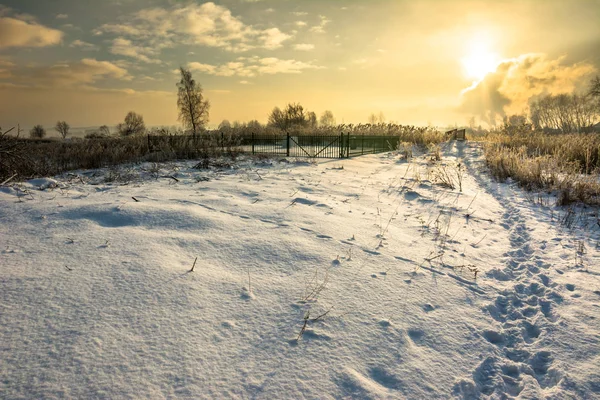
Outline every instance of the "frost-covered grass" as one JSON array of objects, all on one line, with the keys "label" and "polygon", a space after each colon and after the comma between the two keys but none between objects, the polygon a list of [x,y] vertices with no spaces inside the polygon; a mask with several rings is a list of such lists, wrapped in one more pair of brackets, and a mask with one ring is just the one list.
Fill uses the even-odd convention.
[{"label": "frost-covered grass", "polygon": [[[533,205],[517,188],[488,179],[479,147],[464,143],[444,144],[437,157],[405,151],[314,163],[298,161],[240,159],[231,167],[194,170],[197,160],[83,171],[0,187],[0,398],[485,398],[593,398],[600,395],[600,307],[600,277],[597,229],[569,231],[559,225],[561,209]],[[437,179],[442,170],[455,189]]]}]

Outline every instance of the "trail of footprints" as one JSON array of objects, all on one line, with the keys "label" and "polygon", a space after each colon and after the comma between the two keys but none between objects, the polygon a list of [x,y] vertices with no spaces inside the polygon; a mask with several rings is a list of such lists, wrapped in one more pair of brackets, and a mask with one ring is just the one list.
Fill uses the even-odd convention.
[{"label": "trail of footprints", "polygon": [[455,385],[454,394],[464,398],[508,394],[513,396],[536,397],[540,395],[539,390],[555,386],[562,377],[555,363],[551,352],[539,349],[536,345],[559,319],[555,307],[563,301],[562,296],[554,290],[556,286],[544,272],[551,266],[544,262],[537,256],[525,223],[518,210],[510,207],[503,217],[506,222],[505,228],[512,230],[509,237],[511,250],[505,253],[507,259],[502,270],[491,270],[488,275],[500,281],[513,281],[517,283],[512,288],[499,293],[495,301],[484,308],[484,312],[500,323],[500,330],[486,330],[480,333],[486,340],[499,348],[493,355],[485,358],[474,371],[472,380],[462,380]]}]

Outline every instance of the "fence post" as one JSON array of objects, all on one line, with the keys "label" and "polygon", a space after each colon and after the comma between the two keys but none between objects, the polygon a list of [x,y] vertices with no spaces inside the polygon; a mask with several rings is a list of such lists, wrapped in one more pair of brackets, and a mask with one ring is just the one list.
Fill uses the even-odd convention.
[{"label": "fence post", "polygon": [[343,147],[344,149],[343,143],[343,139],[344,135],[342,131],[340,134],[339,143],[339,158],[343,158]]},{"label": "fence post", "polygon": [[290,155],[290,136],[289,132],[286,132],[287,136],[286,137],[286,147],[287,149],[286,154],[288,158]]},{"label": "fence post", "polygon": [[364,155],[364,133],[362,134],[361,147],[361,155]]},{"label": "fence post", "polygon": [[347,135],[347,143],[346,158],[349,158],[350,154],[349,155],[350,151],[350,132],[348,132]]},{"label": "fence post", "polygon": [[221,132],[221,141],[222,153],[224,153],[224,132]]},{"label": "fence post", "polygon": [[255,147],[254,132],[251,133],[251,138],[252,144],[251,142],[252,149],[252,153],[254,156],[255,152]]},{"label": "fence post", "polygon": [[147,137],[148,149],[148,153],[150,153],[150,134],[148,134]]}]

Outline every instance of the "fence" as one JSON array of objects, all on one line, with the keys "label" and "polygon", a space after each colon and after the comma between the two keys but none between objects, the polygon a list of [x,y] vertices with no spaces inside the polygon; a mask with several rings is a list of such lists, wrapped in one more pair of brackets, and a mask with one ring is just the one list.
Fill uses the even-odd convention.
[{"label": "fence", "polygon": [[274,155],[292,157],[327,158],[343,158],[385,152],[397,148],[400,142],[400,138],[396,136],[351,135],[350,133],[341,133],[337,135],[292,135],[288,134],[276,135],[255,135],[233,136],[223,133],[215,135],[177,136],[148,136],[148,147],[150,152],[169,151],[179,153],[188,157],[197,154],[206,154],[207,150],[214,150],[224,152],[230,152],[234,151],[252,154]]}]

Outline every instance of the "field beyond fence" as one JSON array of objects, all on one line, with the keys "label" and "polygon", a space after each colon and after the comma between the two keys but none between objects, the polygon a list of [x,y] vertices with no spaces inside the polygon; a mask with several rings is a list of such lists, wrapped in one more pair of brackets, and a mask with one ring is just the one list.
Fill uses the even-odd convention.
[{"label": "field beyond fence", "polygon": [[338,131],[334,128],[318,129],[311,131],[293,131],[289,133],[266,131],[254,133],[245,129],[233,129],[209,132],[197,136],[171,134],[167,131],[160,131],[156,134],[122,137],[62,140],[54,139],[22,139],[0,134],[0,183],[8,179],[26,179],[42,176],[52,176],[71,170],[101,168],[125,163],[149,161],[156,162],[178,159],[202,159],[207,166],[207,160],[224,155],[234,157],[243,153],[281,157],[341,158],[384,152],[396,149],[402,143],[407,143],[426,146],[431,143],[441,143],[444,135],[432,128],[423,128],[390,124],[361,125]]}]

